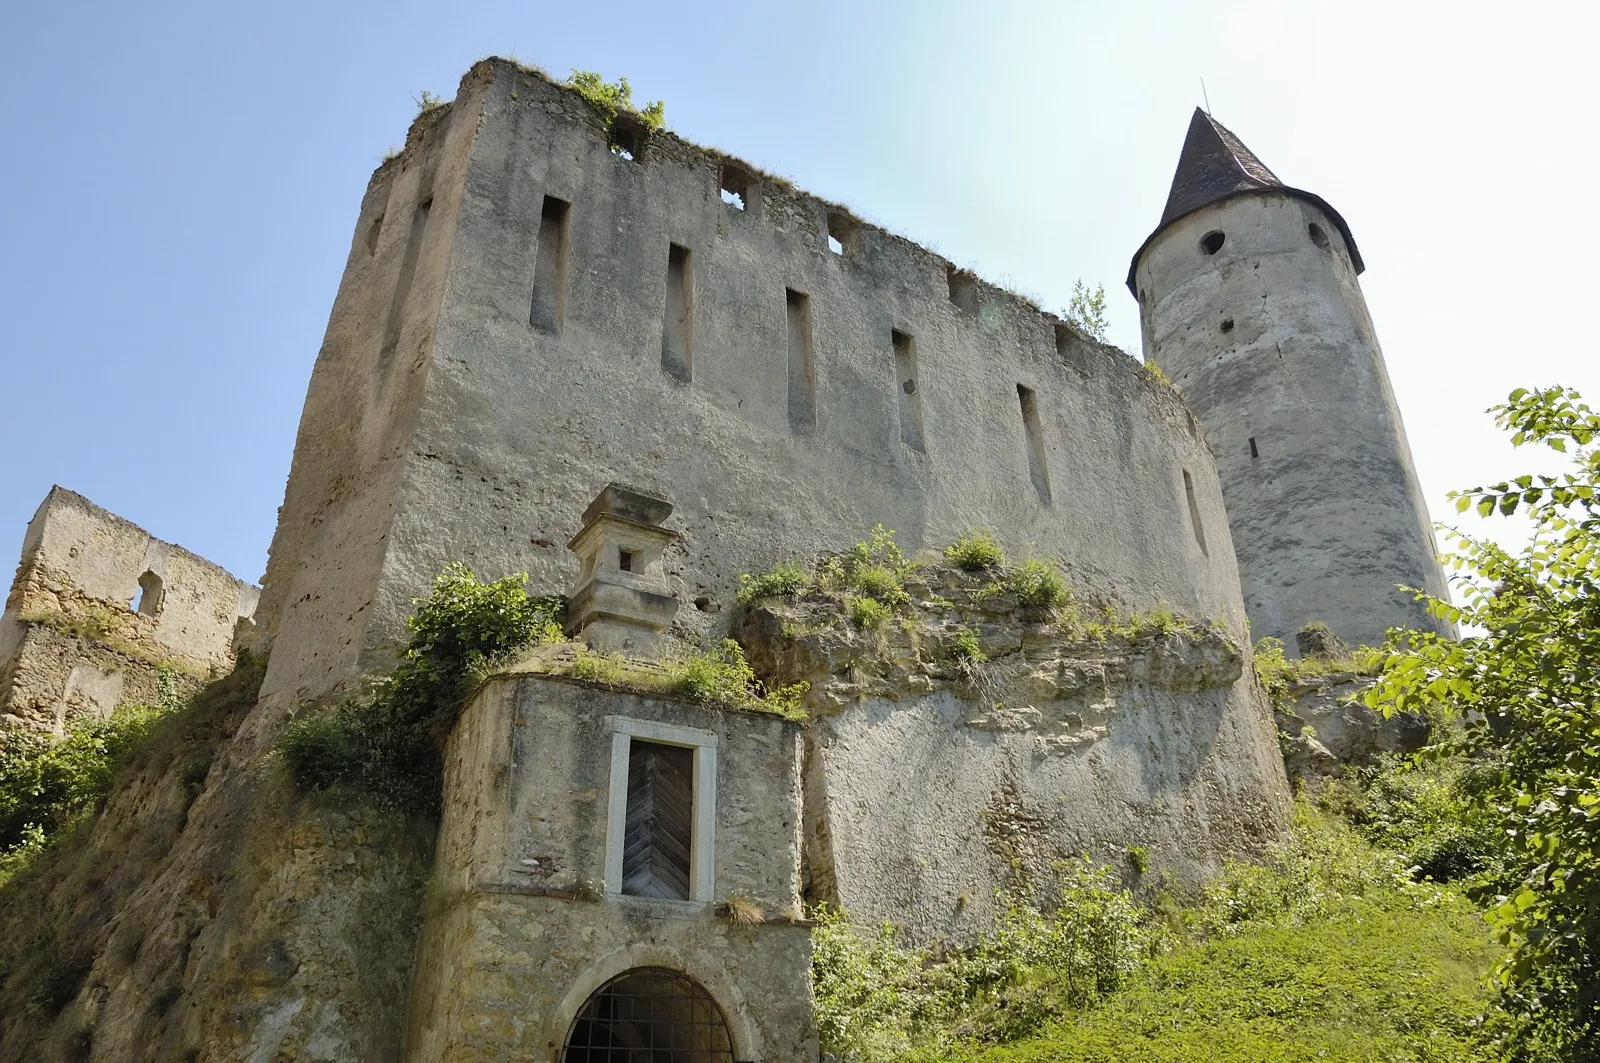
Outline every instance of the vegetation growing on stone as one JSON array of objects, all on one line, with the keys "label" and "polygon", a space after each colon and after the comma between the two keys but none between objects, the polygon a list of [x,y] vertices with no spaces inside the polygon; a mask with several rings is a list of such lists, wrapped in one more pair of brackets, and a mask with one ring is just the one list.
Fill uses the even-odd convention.
[{"label": "vegetation growing on stone", "polygon": [[1355,676],[1376,677],[1386,656],[1382,651],[1368,647],[1359,647],[1339,657],[1306,656],[1296,659],[1288,658],[1281,640],[1267,635],[1254,644],[1253,659],[1258,681],[1276,706],[1283,706],[1293,702],[1291,687],[1313,680],[1345,673]]},{"label": "vegetation growing on stone", "polygon": [[33,860],[50,842],[97,809],[109,793],[116,773],[132,753],[181,702],[175,677],[162,674],[160,698],[155,705],[132,704],[121,707],[108,719],[83,719],[70,724],[63,739],[16,729],[5,734],[0,748],[0,885]]},{"label": "vegetation growing on stone", "polygon": [[752,712],[772,712],[795,720],[805,716],[801,703],[807,684],[768,687],[760,681],[746,659],[742,648],[733,639],[724,639],[706,650],[681,650],[658,662],[636,661],[574,645],[556,653],[541,654],[542,660],[510,663],[504,674],[528,673],[563,675],[608,688],[672,695],[707,705]]},{"label": "vegetation growing on stone", "polygon": [[969,572],[976,572],[1003,566],[1005,562],[1004,550],[992,534],[982,531],[973,531],[964,534],[944,550],[945,560]]},{"label": "vegetation growing on stone", "polygon": [[338,786],[361,793],[379,804],[428,811],[437,810],[442,779],[442,748],[476,677],[487,663],[534,644],[560,639],[561,600],[529,596],[522,572],[485,584],[463,563],[453,563],[440,572],[428,597],[413,600],[416,610],[406,623],[410,638],[393,673],[374,682],[364,696],[344,702],[331,711],[307,712],[290,721],[280,742],[280,753],[297,788],[307,793]]},{"label": "vegetation growing on stone", "polygon": [[664,101],[656,101],[636,110],[632,100],[632,90],[626,77],[621,77],[615,82],[607,82],[598,72],[573,69],[567,83],[580,94],[601,122],[609,137],[613,134],[619,114],[627,114],[638,122],[642,133],[647,135],[660,129],[664,123]]}]

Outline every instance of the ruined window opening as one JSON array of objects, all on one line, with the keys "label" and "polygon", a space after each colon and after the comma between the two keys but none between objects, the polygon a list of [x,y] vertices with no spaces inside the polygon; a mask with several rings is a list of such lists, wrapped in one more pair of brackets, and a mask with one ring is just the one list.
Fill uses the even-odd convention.
[{"label": "ruined window opening", "polygon": [[1054,335],[1055,349],[1058,356],[1065,357],[1069,354],[1074,337],[1074,332],[1071,326],[1058,322],[1054,327]]},{"label": "ruined window opening", "polygon": [[902,443],[914,450],[925,452],[920,391],[918,380],[915,342],[912,336],[892,329],[892,339],[897,385],[896,390]]},{"label": "ruined window opening", "polygon": [[743,170],[731,164],[724,164],[721,168],[719,179],[719,188],[722,202],[741,211],[747,210],[755,184],[754,179]]},{"label": "ruined window opening", "polygon": [[631,123],[626,115],[619,113],[613,121],[608,134],[608,146],[613,154],[626,161],[635,161],[640,152],[643,139],[637,126]]},{"label": "ruined window opening", "polygon": [[154,618],[159,615],[163,606],[164,586],[162,579],[152,571],[147,570],[138,578],[138,590],[130,604],[130,610]]},{"label": "ruined window opening", "polygon": [[384,215],[381,213],[373,220],[368,229],[366,245],[369,256],[374,254],[378,245],[384,219]]},{"label": "ruined window opening", "polygon": [[1042,427],[1035,391],[1019,383],[1017,390],[1024,425],[1030,478],[1041,502],[1047,505],[1051,504],[1051,493]]},{"label": "ruined window opening", "polygon": [[827,238],[829,250],[834,254],[853,259],[858,251],[858,238],[859,226],[849,215],[831,211],[827,216]]},{"label": "ruined window opening", "polygon": [[948,266],[947,273],[949,300],[960,310],[969,314],[976,314],[978,310],[978,282],[975,276],[954,266]]},{"label": "ruined window opening", "polygon": [[1309,224],[1308,229],[1308,235],[1314,245],[1320,249],[1327,250],[1330,245],[1329,239],[1321,226],[1314,222]]},{"label": "ruined window opening", "polygon": [[634,556],[633,552],[626,550],[619,550],[619,569],[624,572],[629,572],[633,571],[632,565]]},{"label": "ruined window opening", "polygon": [[734,1063],[734,1047],[725,1016],[713,998],[699,984],[680,972],[664,968],[634,968],[606,983],[585,1002],[568,1033],[561,1058],[562,1063],[615,1063],[646,1059],[663,1063]]},{"label": "ruined window opening", "polygon": [[1232,331],[1234,327],[1234,320],[1231,318],[1226,318],[1221,323],[1220,330],[1224,333],[1228,333]]},{"label": "ruined window opening", "polygon": [[692,379],[692,331],[693,279],[691,254],[688,249],[677,244],[669,244],[669,250],[661,359],[662,369],[685,384]]},{"label": "ruined window opening", "polygon": [[545,332],[559,333],[563,324],[567,269],[570,203],[547,194],[543,200],[537,246],[534,285],[529,324]]},{"label": "ruined window opening", "polygon": [[1183,479],[1186,498],[1194,536],[1204,555],[1209,556],[1199,509],[1191,475],[1187,470],[1183,470]]},{"label": "ruined window opening", "polygon": [[814,354],[810,297],[806,294],[786,288],[788,383],[788,415],[791,427],[794,431],[807,431],[816,425],[816,404]]},{"label": "ruined window opening", "polygon": [[1217,231],[1212,231],[1201,238],[1200,245],[1205,255],[1214,255],[1223,247],[1226,238],[1224,233]]},{"label": "ruined window opening", "polygon": [[383,343],[380,352],[380,358],[386,360],[397,350],[404,322],[404,310],[413,280],[431,209],[432,201],[431,196],[418,203],[415,209],[398,280],[392,296],[385,327]]},{"label": "ruined window opening", "polygon": [[1255,437],[1249,437],[1249,445],[1250,455],[1252,459],[1257,459],[1259,456],[1257,444]]}]

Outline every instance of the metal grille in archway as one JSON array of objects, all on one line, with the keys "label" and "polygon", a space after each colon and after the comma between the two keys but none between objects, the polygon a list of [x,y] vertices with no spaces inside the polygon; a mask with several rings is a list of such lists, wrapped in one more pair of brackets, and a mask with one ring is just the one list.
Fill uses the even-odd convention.
[{"label": "metal grille in archway", "polygon": [[616,977],[596,991],[583,1006],[568,1035],[562,1063],[734,1063],[733,1046],[725,1018],[716,1003],[698,983],[679,972],[663,968],[636,968]]}]

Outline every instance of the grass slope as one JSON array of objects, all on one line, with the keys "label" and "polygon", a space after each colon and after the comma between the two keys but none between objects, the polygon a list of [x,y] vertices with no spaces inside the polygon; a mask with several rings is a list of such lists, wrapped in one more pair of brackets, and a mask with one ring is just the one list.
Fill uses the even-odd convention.
[{"label": "grass slope", "polygon": [[1436,905],[1420,908],[1413,898],[1381,893],[1340,901],[1314,923],[1253,925],[1232,936],[1184,946],[1154,960],[1125,987],[1085,1013],[1054,1025],[1038,1036],[990,1049],[956,1047],[924,1057],[991,1062],[1111,1063],[1288,1063],[1302,1061],[1465,1061],[1491,1058],[1479,1046],[1475,1022],[1490,1000],[1483,976],[1499,954],[1480,915],[1458,895],[1444,894]]}]

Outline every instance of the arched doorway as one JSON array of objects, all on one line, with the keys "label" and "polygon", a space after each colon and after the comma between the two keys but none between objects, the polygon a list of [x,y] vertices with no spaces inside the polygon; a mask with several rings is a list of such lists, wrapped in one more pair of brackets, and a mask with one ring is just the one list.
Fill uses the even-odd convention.
[{"label": "arched doorway", "polygon": [[562,1058],[563,1063],[734,1063],[733,1045],[726,1019],[713,998],[696,982],[678,971],[656,967],[641,967],[624,972],[596,990],[583,1005],[568,1034]]}]

